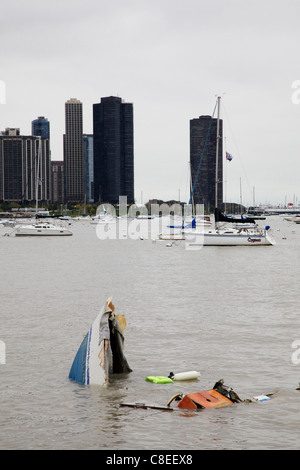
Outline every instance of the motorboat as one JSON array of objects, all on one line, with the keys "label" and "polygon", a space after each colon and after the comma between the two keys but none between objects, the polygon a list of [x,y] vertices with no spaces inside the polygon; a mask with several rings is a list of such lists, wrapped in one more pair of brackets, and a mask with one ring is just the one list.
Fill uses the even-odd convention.
[{"label": "motorboat", "polygon": [[[15,230],[11,233],[7,235],[11,236],[14,233],[16,237],[25,236],[70,236],[74,234],[71,231],[64,228],[64,227],[52,224],[45,220],[42,222],[38,222],[36,221],[30,224],[20,224],[15,226]],[[43,218],[49,216],[49,212],[42,209],[38,210],[38,188],[42,181],[40,173],[41,147],[41,138],[39,135],[39,143],[37,164],[36,175],[36,184],[35,188],[36,200],[35,217],[37,218],[41,217]]]},{"label": "motorboat", "polygon": [[15,236],[70,236],[74,234],[71,231],[63,227],[45,222],[41,223],[36,223],[25,225],[20,225],[16,227]]}]

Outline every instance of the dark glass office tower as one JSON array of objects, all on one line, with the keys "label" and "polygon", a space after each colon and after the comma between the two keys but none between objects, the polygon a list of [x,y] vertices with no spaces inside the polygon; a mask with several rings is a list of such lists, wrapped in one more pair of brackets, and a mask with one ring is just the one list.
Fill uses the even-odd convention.
[{"label": "dark glass office tower", "polygon": [[82,104],[79,100],[72,98],[65,103],[65,124],[64,147],[64,166],[65,188],[65,202],[70,203],[82,202],[84,200],[83,187],[83,123]]},{"label": "dark glass office tower", "polygon": [[[202,158],[193,196],[193,200],[195,204],[204,204],[205,211],[210,211],[214,209],[215,205],[216,164],[217,121],[217,119],[213,118],[209,136],[208,134],[211,122],[211,116],[201,116],[198,118],[190,120],[190,160],[191,168],[192,188],[195,181],[201,158]],[[223,152],[222,145],[223,132],[222,119],[219,122],[219,140],[218,163],[218,197],[217,206],[221,209],[223,202],[223,165],[222,156]],[[205,149],[203,153],[204,146]]]},{"label": "dark glass office tower", "polygon": [[93,193],[94,195],[94,172],[93,167],[94,163],[93,140],[93,135],[83,134],[83,173],[84,183],[83,181],[84,189],[84,196],[86,202],[94,202]]},{"label": "dark glass office tower", "polygon": [[112,96],[110,97],[101,98],[101,102],[93,105],[93,124],[94,146],[94,202],[106,202],[114,204],[119,202],[119,196],[127,196],[128,205],[134,203],[134,157],[133,104],[122,102],[121,98]]},{"label": "dark glass office tower", "polygon": [[40,136],[43,138],[50,138],[50,125],[48,119],[43,116],[39,116],[36,120],[32,121],[32,135],[35,136]]},{"label": "dark glass office tower", "polygon": [[51,162],[52,172],[52,196],[51,198],[53,203],[64,203],[64,192],[65,194],[64,187],[64,162],[62,161],[53,161]]}]

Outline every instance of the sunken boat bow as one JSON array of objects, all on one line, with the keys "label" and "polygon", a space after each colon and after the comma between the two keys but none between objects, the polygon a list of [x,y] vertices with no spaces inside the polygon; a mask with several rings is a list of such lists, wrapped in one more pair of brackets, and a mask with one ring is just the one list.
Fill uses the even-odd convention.
[{"label": "sunken boat bow", "polygon": [[115,309],[111,298],[109,298],[96,318],[81,344],[74,359],[69,375],[69,378],[83,385],[107,385],[111,374],[129,373],[131,370],[124,353],[124,332],[126,325],[125,315],[119,314],[115,314]]}]

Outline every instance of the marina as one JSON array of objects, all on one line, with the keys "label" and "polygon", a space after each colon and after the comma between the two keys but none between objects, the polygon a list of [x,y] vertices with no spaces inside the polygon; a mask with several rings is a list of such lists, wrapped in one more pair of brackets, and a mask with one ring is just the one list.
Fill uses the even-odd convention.
[{"label": "marina", "polygon": [[[6,363],[0,365],[1,383],[0,445],[2,449],[191,449],[295,449],[299,448],[298,423],[300,367],[297,350],[299,338],[297,301],[299,270],[300,227],[279,216],[271,216],[267,219],[277,244],[254,250],[249,247],[204,247],[196,251],[185,250],[185,241],[177,241],[167,248],[167,240],[155,244],[151,237],[130,236],[133,229],[132,221],[117,220],[120,234],[126,229],[127,237],[99,239],[96,225],[80,220],[71,222],[72,237],[1,237],[2,280],[1,285],[2,312],[0,340],[6,345]],[[78,347],[106,300],[111,295],[114,299],[116,314],[125,314],[127,320],[125,354],[132,371],[128,374],[116,374],[111,377],[108,386],[84,386],[69,379],[69,373]],[[173,413],[164,413],[163,409],[123,407],[124,403],[153,403],[164,406],[177,392],[187,395],[207,390],[221,378],[244,399],[272,393],[272,400],[197,411],[181,409]],[[177,381],[162,384],[145,381],[146,377],[195,370],[201,373],[197,381]],[[8,231],[8,227],[0,227],[1,235]],[[138,224],[150,224],[146,219]]]}]

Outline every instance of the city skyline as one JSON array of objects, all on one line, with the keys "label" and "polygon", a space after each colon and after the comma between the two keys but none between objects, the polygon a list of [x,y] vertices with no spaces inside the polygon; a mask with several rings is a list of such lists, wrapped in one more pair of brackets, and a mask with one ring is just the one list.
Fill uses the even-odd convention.
[{"label": "city skyline", "polygon": [[[298,202],[298,194],[295,192],[291,193],[286,192],[284,196],[278,204],[284,205],[289,203],[296,204],[300,204],[300,198]],[[49,129],[50,121],[44,116],[40,116],[34,120],[30,122],[31,129],[31,133],[21,135],[34,135],[34,123],[43,127],[42,122],[44,120],[44,125],[47,125]],[[189,193],[190,189],[186,189],[185,196],[181,198],[181,191],[179,187],[177,191],[175,187],[173,197],[168,197],[164,200],[180,200],[188,202],[189,198]],[[161,199],[155,194],[147,199],[143,198],[143,190],[141,190],[141,195],[135,193],[135,199],[140,203],[144,203],[153,198]],[[255,188],[254,186],[249,190],[253,192],[249,197],[247,205],[251,205],[258,202],[254,200],[255,196]],[[240,197],[237,192],[235,200],[228,199],[227,202],[240,203]],[[82,129],[83,135],[94,135],[85,132],[84,119],[82,116]],[[64,160],[62,151],[62,159],[55,159],[52,153],[51,161],[63,162]],[[222,150],[222,157],[224,165],[228,165],[228,161],[226,161],[226,156]],[[224,166],[224,185],[226,185],[227,179],[226,170]],[[188,172],[190,172],[190,158],[188,158]],[[239,183],[239,188],[241,188],[241,182],[242,178],[240,176]],[[226,191],[223,187],[223,194],[226,199]],[[268,203],[272,204],[272,201],[265,201],[268,205]],[[62,140],[64,140],[64,134],[62,134]],[[187,184],[190,184],[194,181],[192,180]],[[263,204],[264,202],[261,201],[258,203]],[[93,107],[95,103],[92,103],[92,109]],[[189,146],[192,145],[189,141]],[[51,144],[50,146],[50,153],[51,151]],[[82,105],[83,103],[78,100]],[[35,135],[39,135],[38,133]],[[189,147],[190,151],[191,147]]]},{"label": "city skyline", "polygon": [[[35,198],[35,188],[40,189],[38,199],[45,202],[68,203],[105,203],[118,204],[120,197],[126,197],[129,204],[134,204],[134,171],[133,104],[124,102],[120,97],[101,97],[101,102],[93,104],[94,124],[93,134],[83,134],[82,102],[76,98],[71,98],[65,102],[65,132],[63,136],[64,148],[63,161],[58,161],[50,158],[51,154],[50,143],[50,121],[44,116],[40,116],[31,122],[31,136],[23,136],[18,128],[8,128],[0,133],[0,161],[1,165],[0,192],[2,201],[28,202]],[[27,142],[35,142],[35,147],[27,146]],[[36,151],[41,147],[41,155]],[[40,175],[38,179],[36,175],[38,170]],[[45,165],[45,155],[48,163]],[[35,186],[34,181],[38,181]]]},{"label": "city skyline", "polygon": [[[174,197],[164,199],[167,200],[179,200],[186,203],[190,200],[190,196],[195,180],[195,176],[197,172],[197,165],[199,162],[199,153],[197,159],[193,147],[193,133],[198,134],[194,131],[197,127],[196,121],[200,121],[205,118],[210,118],[210,116],[201,116],[197,118],[190,119],[189,136],[190,153],[189,158],[189,188],[186,193],[186,197],[182,198],[179,188],[176,198],[176,192]],[[219,182],[224,184],[219,184],[219,205],[221,201],[243,205],[241,197],[241,177],[239,181],[240,196],[233,200],[226,199],[226,191],[225,187],[227,182],[225,165],[233,159],[230,153],[230,159],[227,158],[228,152],[223,152],[223,122],[220,118],[221,140],[221,144],[219,150]],[[39,116],[31,122],[31,135],[29,132],[28,137],[40,136],[48,139],[50,162],[58,165],[65,164],[64,155],[61,160],[55,160],[51,155],[50,130],[50,121],[44,116]],[[81,184],[82,188],[82,199],[76,198],[74,200],[86,200],[86,202],[94,202],[94,176],[93,169],[94,163],[90,164],[87,160],[82,163],[86,170],[81,176],[82,180]],[[86,147],[86,152],[90,153],[92,148],[92,154],[94,149],[94,135],[84,132],[83,109],[83,103],[76,98],[71,98],[65,102],[65,127],[67,127],[67,105],[74,104],[80,105],[80,127],[82,134],[82,154],[84,159],[84,144]],[[277,204],[267,202],[265,205],[274,205],[283,206],[300,205],[298,198],[294,192],[292,197],[285,196],[285,200]],[[213,140],[216,138],[216,119],[213,119],[212,132],[210,138],[211,154],[212,162],[215,149]],[[138,197],[133,198],[129,196],[129,203],[137,202],[143,204],[153,199],[164,200],[155,195],[147,200],[143,200],[143,192],[141,190],[140,201]],[[257,205],[264,205],[262,202],[258,204],[255,200],[255,187],[252,187],[252,200],[244,205],[246,206]],[[123,98],[111,96],[109,97],[102,97],[101,100],[105,100],[113,98],[125,104],[132,106],[131,102],[127,104]],[[18,131],[23,138],[27,136],[21,133],[19,128],[13,128],[5,127],[6,131]],[[204,126],[201,133],[203,141],[204,134],[207,130],[207,126]],[[198,198],[195,203],[203,203],[206,207],[206,202]],[[193,191],[199,192],[199,181]],[[63,145],[65,145],[65,132],[62,136],[63,140]],[[211,183],[213,187],[213,178],[208,178]],[[101,103],[93,103],[92,108]],[[210,192],[215,191],[212,186]],[[118,203],[116,199],[113,203]],[[75,137],[73,134],[71,140]],[[66,196],[64,201],[67,202]],[[199,176],[201,178],[201,171]],[[208,181],[204,183],[207,185]]]},{"label": "city skyline", "polygon": [[0,128],[18,127],[28,135],[32,116],[47,116],[51,124],[51,147],[53,160],[63,160],[64,102],[69,96],[77,96],[84,104],[83,115],[84,133],[92,134],[92,105],[103,96],[120,96],[135,105],[135,198],[144,202],[154,197],[162,199],[187,199],[189,187],[189,120],[194,116],[211,115],[214,108],[216,95],[222,95],[221,116],[224,122],[224,150],[233,154],[232,162],[225,162],[226,193],[228,201],[237,201],[240,197],[240,179],[245,203],[252,204],[254,187],[257,202],[285,203],[299,198],[297,171],[299,164],[300,139],[298,130],[300,121],[299,84],[299,73],[295,57],[300,34],[297,21],[300,11],[300,3],[292,0],[287,4],[279,0],[259,2],[213,0],[209,2],[191,0],[187,2],[146,0],[142,3],[135,0],[111,3],[104,1],[73,1],[71,13],[66,2],[59,3],[55,0],[41,9],[36,0],[30,0],[16,8],[7,0],[3,0],[1,21],[1,83],[5,83],[6,98],[1,97]]}]

